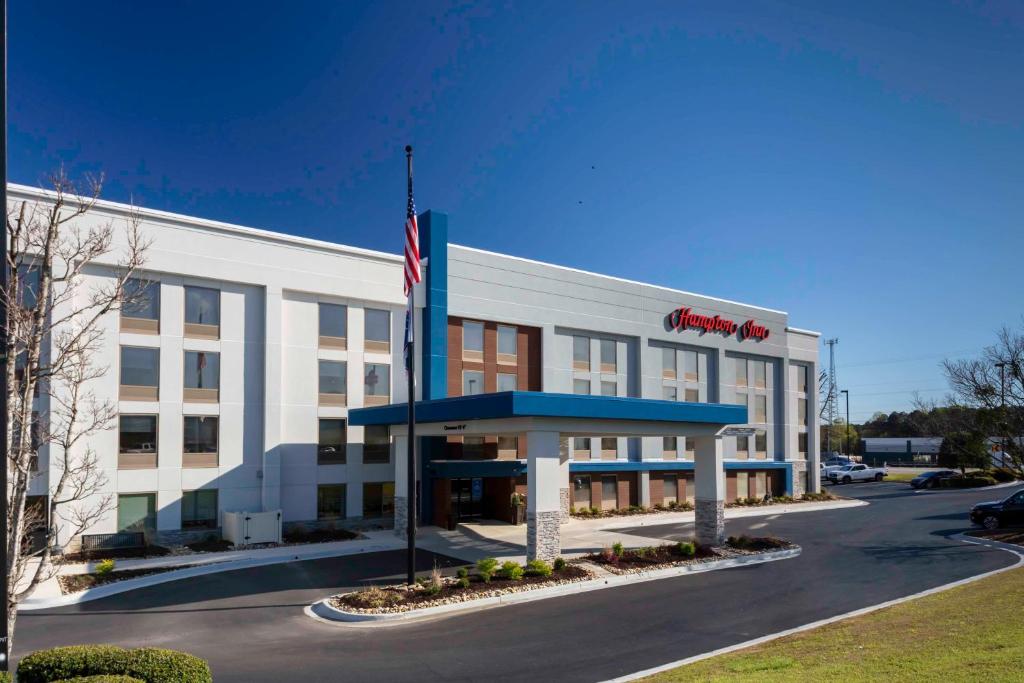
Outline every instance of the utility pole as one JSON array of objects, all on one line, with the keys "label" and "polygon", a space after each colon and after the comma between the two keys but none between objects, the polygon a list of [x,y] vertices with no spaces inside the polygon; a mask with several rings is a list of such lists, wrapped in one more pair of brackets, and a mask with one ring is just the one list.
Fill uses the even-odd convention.
[{"label": "utility pole", "polygon": [[837,415],[836,397],[836,388],[835,347],[839,342],[838,338],[832,338],[825,341],[829,348],[828,394],[826,400],[826,410],[828,422],[827,443],[827,450],[830,455],[833,451],[832,444],[832,433]]},{"label": "utility pole", "polygon": [[852,456],[850,433],[850,420],[849,397],[849,390],[841,390],[841,393],[845,395],[846,409],[846,456]]}]

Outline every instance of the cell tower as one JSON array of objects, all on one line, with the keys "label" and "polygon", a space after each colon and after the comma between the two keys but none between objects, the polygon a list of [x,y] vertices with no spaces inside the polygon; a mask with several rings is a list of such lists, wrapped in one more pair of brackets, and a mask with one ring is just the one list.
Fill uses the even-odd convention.
[{"label": "cell tower", "polygon": [[835,347],[839,342],[839,338],[832,338],[825,341],[829,348],[829,353],[828,392],[826,398],[826,418],[828,423],[827,440],[827,450],[830,455],[833,451],[831,440],[833,427],[838,416],[837,396],[838,396],[835,362]]}]

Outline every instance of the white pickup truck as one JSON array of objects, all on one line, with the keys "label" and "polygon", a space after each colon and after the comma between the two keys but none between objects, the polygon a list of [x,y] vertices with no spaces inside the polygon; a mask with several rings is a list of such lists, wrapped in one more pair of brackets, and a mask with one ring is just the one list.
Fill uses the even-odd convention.
[{"label": "white pickup truck", "polygon": [[865,481],[883,481],[884,477],[888,474],[887,468],[873,468],[861,463],[853,463],[829,472],[828,477],[832,483],[836,484],[840,483],[847,484],[854,482]]}]

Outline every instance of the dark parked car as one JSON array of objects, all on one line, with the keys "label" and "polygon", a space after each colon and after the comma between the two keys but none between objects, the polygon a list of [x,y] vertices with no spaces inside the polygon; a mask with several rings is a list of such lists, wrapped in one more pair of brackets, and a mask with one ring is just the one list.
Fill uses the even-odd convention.
[{"label": "dark parked car", "polygon": [[1019,526],[1024,525],[1024,488],[999,501],[985,502],[976,504],[970,511],[970,518],[972,523],[981,525],[987,529],[992,530],[1005,526]]},{"label": "dark parked car", "polygon": [[922,473],[910,481],[910,486],[916,489],[923,488],[936,488],[941,486],[943,480],[958,476],[956,472],[951,470],[939,470]]}]

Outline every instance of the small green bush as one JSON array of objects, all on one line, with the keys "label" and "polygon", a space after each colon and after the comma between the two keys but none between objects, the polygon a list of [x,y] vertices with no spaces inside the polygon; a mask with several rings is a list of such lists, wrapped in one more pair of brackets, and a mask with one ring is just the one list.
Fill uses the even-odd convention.
[{"label": "small green bush", "polygon": [[612,546],[612,550],[614,554],[617,558],[621,558],[624,554],[625,550],[623,544],[620,542],[615,542]]},{"label": "small green bush", "polygon": [[129,652],[129,665],[126,674],[143,680],[147,683],[212,683],[212,674],[207,663],[195,656],[180,652],[156,648],[139,648]]},{"label": "small green bush", "polygon": [[476,562],[476,571],[484,582],[488,584],[499,566],[496,559],[491,557],[483,558]]},{"label": "small green bush", "polygon": [[13,681],[10,672],[0,671],[0,683],[12,683]]},{"label": "small green bush", "polygon": [[370,586],[364,590],[348,595],[347,600],[355,607],[363,609],[380,609],[394,606],[402,602],[402,596],[398,593],[394,591],[387,591],[375,586]]},{"label": "small green bush", "polygon": [[678,553],[684,557],[690,558],[694,556],[696,552],[696,545],[692,542],[687,542],[681,541],[677,543],[676,549]]},{"label": "small green bush", "polygon": [[560,557],[555,559],[553,567],[555,571],[560,571],[564,570],[566,566],[566,562],[564,558]]},{"label": "small green bush", "polygon": [[90,645],[53,648],[32,653],[21,660],[18,667],[18,683],[44,683],[85,677],[106,676],[95,680],[105,681],[114,676],[110,681],[142,681],[146,683],[212,683],[212,675],[206,662],[187,653],[155,648],[141,648],[132,650],[106,645]]},{"label": "small green bush", "polygon": [[[536,559],[527,563],[526,568],[526,574],[532,576],[549,577],[552,573],[552,567],[546,562],[540,559]],[[562,558],[558,558],[556,560],[556,564]]]},{"label": "small green bush", "polygon": [[1004,483],[1014,481],[1016,477],[1013,473],[1006,469],[1002,468],[997,468],[990,471],[989,473],[997,482]]},{"label": "small green bush", "polygon": [[102,576],[111,573],[115,569],[116,563],[114,559],[105,559],[96,564],[95,573]]},{"label": "small green bush", "polygon": [[505,580],[518,581],[522,579],[524,574],[523,568],[517,563],[513,561],[505,561],[501,567],[500,574]]},{"label": "small green bush", "polygon": [[462,578],[468,578],[468,572],[467,568],[463,567],[459,567],[457,570],[456,576],[461,579]]},{"label": "small green bush", "polygon": [[[76,677],[68,679],[63,679],[55,683],[147,683],[141,679],[125,675],[119,675],[101,674],[99,675]],[[0,676],[0,683],[5,680]],[[7,681],[11,680],[8,677]]]},{"label": "small green bush", "polygon": [[470,581],[467,575],[463,577],[459,577],[456,584],[458,588],[463,589],[467,589],[470,585]]},{"label": "small green bush", "polygon": [[595,507],[591,507],[589,511],[592,516],[599,516],[601,515],[601,511],[597,508]]}]

